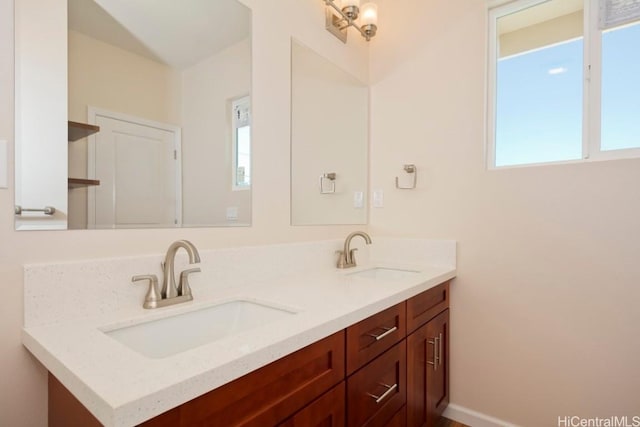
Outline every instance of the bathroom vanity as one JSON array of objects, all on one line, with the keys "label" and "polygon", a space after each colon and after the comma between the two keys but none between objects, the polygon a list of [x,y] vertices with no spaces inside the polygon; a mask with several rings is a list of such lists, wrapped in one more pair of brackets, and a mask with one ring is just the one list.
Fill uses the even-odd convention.
[{"label": "bathroom vanity", "polygon": [[[143,423],[142,426],[191,426],[195,425],[292,426],[433,426],[448,403],[449,341],[449,281],[448,281],[306,347]],[[49,373],[49,426],[101,426],[99,422],[53,375]]]},{"label": "bathroom vanity", "polygon": [[[81,291],[84,274],[127,275],[129,271],[149,271],[158,259],[103,260],[92,269],[84,265],[30,266],[25,269],[25,302],[26,324],[22,342],[49,370],[49,425],[166,426],[215,425],[354,426],[431,426],[448,403],[449,343],[449,285],[455,274],[455,242],[390,239],[373,239],[368,261],[364,250],[360,267],[341,271],[335,269],[331,255],[342,243],[334,241],[201,252],[203,275],[192,280],[194,300],[184,305],[153,310],[141,309],[144,290],[123,280],[113,301],[95,301],[97,306],[76,309],[74,314],[50,307],[51,297],[64,304],[64,296],[45,293],[57,283],[41,284],[46,277],[58,278],[72,293]],[[289,312],[282,316],[206,343],[158,354],[141,344],[130,344],[109,334],[181,318],[188,319],[195,313],[217,312],[224,304],[241,307],[257,305]],[[212,271],[241,254],[253,271],[218,273],[217,285],[212,285]],[[95,285],[95,292],[108,299],[106,286],[113,281],[103,277]],[[224,323],[234,329],[242,312],[233,312]],[[275,260],[289,260],[289,271],[281,265],[273,265]],[[259,272],[263,279],[246,276]],[[317,253],[330,254],[318,260]],[[76,278],[65,282],[63,275]]]}]

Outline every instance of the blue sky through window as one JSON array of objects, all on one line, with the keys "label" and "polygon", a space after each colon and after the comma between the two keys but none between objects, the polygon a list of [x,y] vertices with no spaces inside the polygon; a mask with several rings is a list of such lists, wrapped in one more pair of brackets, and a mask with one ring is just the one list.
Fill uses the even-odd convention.
[{"label": "blue sky through window", "polygon": [[[581,159],[582,155],[583,86],[583,38],[570,41],[498,60],[497,71],[495,162],[496,166],[516,165]],[[614,150],[640,147],[640,23],[604,32],[602,42],[602,85],[601,150]]]},{"label": "blue sky through window", "polygon": [[583,52],[583,39],[579,39],[498,60],[497,67],[496,138],[496,166],[525,164],[578,159],[582,157]]},{"label": "blue sky through window", "polygon": [[603,65],[602,82],[602,105],[601,146],[602,150],[610,150],[640,147],[640,22],[631,26],[623,27],[603,33],[603,48],[602,61]]}]

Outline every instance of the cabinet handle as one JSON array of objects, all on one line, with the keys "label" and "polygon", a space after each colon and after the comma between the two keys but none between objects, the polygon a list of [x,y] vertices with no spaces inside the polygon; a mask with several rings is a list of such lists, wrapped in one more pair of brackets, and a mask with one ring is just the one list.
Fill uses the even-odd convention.
[{"label": "cabinet handle", "polygon": [[398,329],[397,326],[395,326],[391,328],[383,327],[379,328],[385,330],[385,332],[379,335],[373,334],[367,334],[371,337],[375,338],[376,341],[379,341],[396,331]]},{"label": "cabinet handle", "polygon": [[381,402],[394,391],[398,387],[397,383],[390,386],[386,384],[382,383],[380,383],[380,385],[386,387],[387,389],[383,394],[379,396],[369,393],[366,394],[375,400],[378,405]]},{"label": "cabinet handle", "polygon": [[433,362],[431,361],[427,361],[427,364],[431,365],[434,367],[434,371],[437,371],[437,368],[440,363],[439,353],[440,345],[440,337],[436,337],[432,340],[428,340],[427,343],[433,345],[434,347],[434,355]]},{"label": "cabinet handle", "polygon": [[438,357],[439,365],[442,365],[442,361],[443,357],[442,354],[443,336],[441,332],[439,335],[439,342]]}]

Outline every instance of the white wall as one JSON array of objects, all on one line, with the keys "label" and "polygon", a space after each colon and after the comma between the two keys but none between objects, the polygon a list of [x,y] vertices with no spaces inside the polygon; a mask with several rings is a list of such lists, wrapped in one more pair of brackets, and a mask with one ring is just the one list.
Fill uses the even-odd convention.
[{"label": "white wall", "polygon": [[182,109],[183,143],[182,147],[183,161],[183,224],[192,225],[210,224],[223,225],[227,223],[226,214],[227,207],[237,207],[238,217],[235,224],[251,224],[251,190],[232,191],[232,156],[231,101],[250,94],[251,90],[251,40],[245,40],[230,47],[182,72],[182,88],[183,98]]},{"label": "white wall", "polygon": [[[162,254],[173,240],[185,238],[191,240],[200,248],[207,248],[335,238],[342,238],[356,228],[345,226],[319,227],[289,227],[289,142],[290,120],[289,103],[290,37],[296,38],[364,80],[368,72],[368,54],[365,43],[358,35],[345,46],[324,30],[324,7],[321,1],[280,0],[266,2],[262,0],[243,0],[253,11],[253,114],[255,161],[253,174],[256,179],[253,188],[253,226],[249,228],[212,228],[169,230],[97,230],[22,232],[14,232],[13,209],[14,190],[0,189],[0,355],[0,426],[46,426],[46,372],[21,344],[20,333],[23,321],[22,268],[23,263],[46,262],[141,254]],[[10,156],[13,155],[14,126],[13,89],[13,1],[0,0],[0,94],[0,138],[10,140]]]},{"label": "white wall", "polygon": [[68,111],[70,120],[87,122],[87,105],[156,121],[173,124],[179,124],[181,117],[180,105],[181,101],[180,72],[168,66],[90,37],[73,30],[68,30],[69,94]]},{"label": "white wall", "polygon": [[[368,177],[368,117],[369,113],[368,86],[309,48],[294,41],[292,51],[292,126],[291,130],[292,152],[292,223],[298,225],[329,224],[362,224],[367,222],[366,197]],[[335,193],[321,195],[319,177],[327,173],[336,173]],[[361,209],[354,207],[354,192],[362,192],[363,200]],[[329,181],[325,180],[325,191],[331,188]]]},{"label": "white wall", "polygon": [[[371,211],[371,234],[456,239],[458,244],[458,277],[452,285],[451,402],[517,424],[536,427],[558,425],[558,416],[577,415],[585,417],[639,414],[640,342],[637,338],[640,321],[640,191],[640,159],[636,159],[486,171],[484,154],[487,17],[484,0],[378,0],[381,27],[371,51],[372,107],[372,187],[385,189],[385,207]],[[395,191],[393,181],[404,163],[415,163],[418,168],[418,190]]]}]

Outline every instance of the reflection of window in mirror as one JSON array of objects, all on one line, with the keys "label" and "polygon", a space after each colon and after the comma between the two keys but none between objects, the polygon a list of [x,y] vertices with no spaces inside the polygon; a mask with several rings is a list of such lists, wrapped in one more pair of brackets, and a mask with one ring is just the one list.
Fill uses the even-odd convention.
[{"label": "reflection of window in mirror", "polygon": [[250,113],[250,97],[246,96],[232,101],[231,105],[232,109],[232,174],[233,172],[232,184],[233,190],[241,190],[250,189],[251,183],[251,140],[250,136],[251,132]]}]

